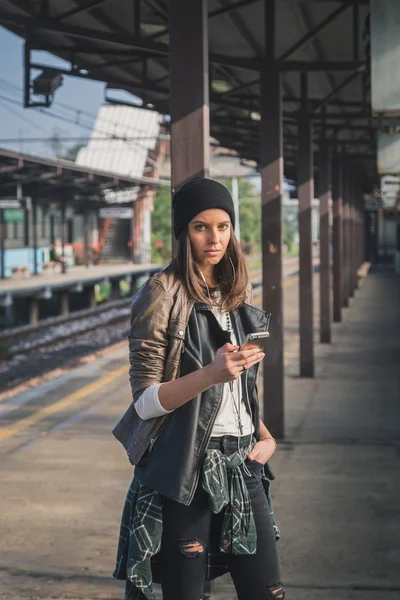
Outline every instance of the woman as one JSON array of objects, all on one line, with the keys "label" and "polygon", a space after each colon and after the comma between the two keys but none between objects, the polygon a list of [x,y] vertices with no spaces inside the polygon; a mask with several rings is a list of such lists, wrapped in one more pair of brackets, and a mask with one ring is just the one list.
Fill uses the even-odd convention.
[{"label": "woman", "polygon": [[252,306],[245,260],[234,233],[235,217],[233,201],[226,187],[211,179],[195,178],[181,187],[173,199],[174,234],[179,244],[176,258],[162,271],[148,280],[133,298],[129,339],[131,384],[133,403],[112,433],[122,442],[136,471],[123,510],[115,577],[126,580],[126,599],[151,597],[152,581],[161,582],[164,600],[198,600],[203,598],[204,581],[230,571],[239,600],[284,599],[276,544],[280,534],[274,520],[269,485],[274,476],[266,464],[276,448],[276,442],[259,418],[256,378],[259,364],[265,355],[259,349],[239,350],[247,333],[268,330],[269,314]]}]

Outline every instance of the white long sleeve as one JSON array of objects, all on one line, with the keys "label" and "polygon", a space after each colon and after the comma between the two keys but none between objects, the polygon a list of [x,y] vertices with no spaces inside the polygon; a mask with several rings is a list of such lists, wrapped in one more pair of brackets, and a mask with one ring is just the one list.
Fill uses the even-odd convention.
[{"label": "white long sleeve", "polygon": [[168,411],[163,408],[159,400],[158,395],[158,390],[161,384],[162,383],[158,383],[150,386],[143,392],[135,404],[135,409],[139,416],[142,420],[146,420],[168,414],[174,411]]}]

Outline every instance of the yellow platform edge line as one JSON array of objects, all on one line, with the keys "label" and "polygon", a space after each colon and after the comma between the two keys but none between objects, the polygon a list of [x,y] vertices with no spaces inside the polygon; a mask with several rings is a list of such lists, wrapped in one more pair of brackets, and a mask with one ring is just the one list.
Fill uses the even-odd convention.
[{"label": "yellow platform edge line", "polygon": [[73,405],[80,400],[86,397],[124,374],[128,374],[128,368],[126,365],[115,370],[95,381],[74,392],[63,399],[48,406],[40,409],[30,416],[22,419],[18,421],[14,424],[0,429],[0,442],[17,433],[21,432],[50,416],[59,412]]}]

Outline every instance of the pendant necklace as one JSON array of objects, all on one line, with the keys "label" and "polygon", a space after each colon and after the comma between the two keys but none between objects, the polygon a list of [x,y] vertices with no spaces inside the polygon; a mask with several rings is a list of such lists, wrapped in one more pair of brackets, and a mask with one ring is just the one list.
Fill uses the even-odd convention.
[{"label": "pendant necklace", "polygon": [[[238,429],[241,437],[243,434],[243,425],[241,419],[240,410],[240,406],[241,402],[238,393],[238,401],[236,406],[235,397],[233,391],[234,380],[228,382],[231,394],[231,398],[234,411],[236,413]],[[229,312],[224,310],[226,319],[227,331],[232,334],[232,326]],[[203,274],[200,269],[201,275],[206,286],[209,299],[211,304],[213,304],[210,293],[208,284]],[[221,315],[223,311],[219,311]]]}]

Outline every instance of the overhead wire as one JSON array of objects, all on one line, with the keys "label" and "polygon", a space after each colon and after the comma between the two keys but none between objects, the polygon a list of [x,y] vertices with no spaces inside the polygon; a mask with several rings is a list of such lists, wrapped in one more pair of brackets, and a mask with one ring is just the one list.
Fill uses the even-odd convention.
[{"label": "overhead wire", "polygon": [[[32,109],[44,115],[75,126],[80,127],[89,131],[92,132],[94,128],[93,124],[86,123],[72,119],[68,116],[63,115],[50,110],[38,107],[32,107]],[[139,142],[140,139],[153,139],[152,136],[146,138],[135,135],[135,137],[120,136],[121,141],[125,141],[129,145],[135,145],[142,152],[148,152],[147,146]],[[66,104],[60,102],[56,102],[62,109],[79,113],[89,115],[95,120],[97,119],[97,115],[88,111],[84,111]],[[4,85],[13,90],[13,93],[20,92],[22,93],[22,88],[3,78],[0,78],[0,82]],[[105,135],[108,140],[116,139],[115,134],[96,127],[97,131]],[[111,120],[101,118],[101,123],[113,125],[115,127],[121,127],[121,124]],[[148,161],[156,167],[157,162],[147,156]],[[3,96],[2,98],[6,101],[15,103],[15,100]],[[125,127],[124,129],[129,131],[130,127]]]}]

